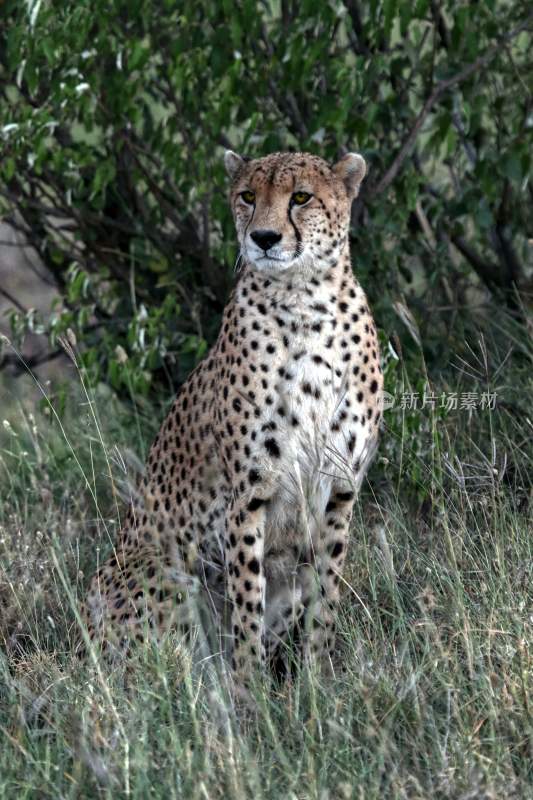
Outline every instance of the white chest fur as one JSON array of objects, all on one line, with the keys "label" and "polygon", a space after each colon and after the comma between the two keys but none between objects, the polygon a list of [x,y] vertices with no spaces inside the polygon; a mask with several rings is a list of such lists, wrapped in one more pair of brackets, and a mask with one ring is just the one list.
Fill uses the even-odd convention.
[{"label": "white chest fur", "polygon": [[270,466],[276,472],[276,489],[271,508],[267,536],[267,545],[276,546],[276,540],[290,529],[301,525],[313,527],[323,517],[333,484],[341,481],[344,486],[357,486],[359,467],[368,448],[369,428],[361,422],[364,415],[352,375],[353,361],[347,362],[345,342],[339,327],[337,298],[329,288],[321,286],[310,294],[298,288],[292,294],[286,290],[268,298],[271,312],[267,328],[269,340],[275,343],[275,355],[271,361],[268,388],[261,398],[262,437],[257,440],[257,455],[264,465],[264,437],[274,436],[281,454]]}]

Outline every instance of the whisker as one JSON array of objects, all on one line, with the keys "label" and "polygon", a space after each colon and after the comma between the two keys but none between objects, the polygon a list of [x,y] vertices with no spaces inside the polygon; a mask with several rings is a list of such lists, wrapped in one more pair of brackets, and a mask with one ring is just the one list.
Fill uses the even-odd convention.
[{"label": "whisker", "polygon": [[243,256],[242,251],[239,251],[235,262],[233,272],[234,270],[234,274],[238,274],[243,264]]}]

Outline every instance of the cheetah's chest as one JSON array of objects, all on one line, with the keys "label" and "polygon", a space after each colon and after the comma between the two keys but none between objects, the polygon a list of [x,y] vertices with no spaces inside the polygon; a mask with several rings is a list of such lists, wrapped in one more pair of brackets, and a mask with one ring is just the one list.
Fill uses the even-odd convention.
[{"label": "cheetah's chest", "polygon": [[343,480],[352,485],[357,478],[354,466],[367,446],[367,432],[361,424],[362,408],[358,414],[357,392],[350,377],[350,364],[343,360],[343,352],[337,339],[331,340],[333,326],[329,320],[323,320],[320,333],[300,328],[291,338],[288,352],[277,368],[277,377],[274,387],[274,402],[267,406],[263,426],[267,432],[273,432],[280,449],[277,465],[278,485],[270,510],[266,533],[267,548],[277,549],[292,538],[301,539],[302,527],[311,532],[324,516],[333,483]]},{"label": "cheetah's chest", "polygon": [[[253,485],[261,479],[261,493],[269,498],[265,535],[266,552],[283,552],[302,539],[302,529],[320,529],[333,488],[344,492],[356,490],[376,439],[374,398],[367,389],[377,370],[369,358],[376,358],[377,348],[364,293],[346,272],[340,292],[325,280],[321,284],[304,281],[296,287],[267,281],[260,288],[251,277],[237,292],[235,312],[226,327],[227,341],[221,341],[219,352],[221,364],[234,363],[240,370],[230,375],[229,386],[222,390],[219,418],[219,427],[225,461],[241,475],[244,467],[254,475]],[[227,431],[232,437],[237,430],[245,438],[240,442],[225,442]]]}]

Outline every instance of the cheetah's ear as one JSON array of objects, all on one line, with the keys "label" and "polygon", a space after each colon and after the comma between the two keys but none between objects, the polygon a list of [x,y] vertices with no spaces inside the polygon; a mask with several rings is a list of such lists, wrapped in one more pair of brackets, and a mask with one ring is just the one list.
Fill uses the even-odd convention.
[{"label": "cheetah's ear", "polygon": [[358,194],[360,185],[366,174],[366,163],[363,157],[356,153],[348,153],[332,168],[336,176],[342,180],[346,188],[349,199],[354,199]]},{"label": "cheetah's ear", "polygon": [[244,158],[229,149],[225,151],[224,158],[224,162],[227,173],[231,179],[231,181],[235,179],[238,173],[242,168],[245,162]]}]

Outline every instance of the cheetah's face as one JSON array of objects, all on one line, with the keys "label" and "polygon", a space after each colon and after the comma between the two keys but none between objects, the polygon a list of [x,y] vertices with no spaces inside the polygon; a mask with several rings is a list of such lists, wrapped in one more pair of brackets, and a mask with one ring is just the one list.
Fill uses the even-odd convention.
[{"label": "cheetah's face", "polygon": [[276,153],[260,159],[248,161],[228,150],[225,156],[226,168],[232,180],[231,201],[242,256],[253,269],[273,273],[290,269],[314,271],[325,269],[337,260],[348,233],[351,202],[357,194],[366,170],[365,162],[359,154],[350,153],[332,167],[320,158],[309,154],[295,153]]}]

